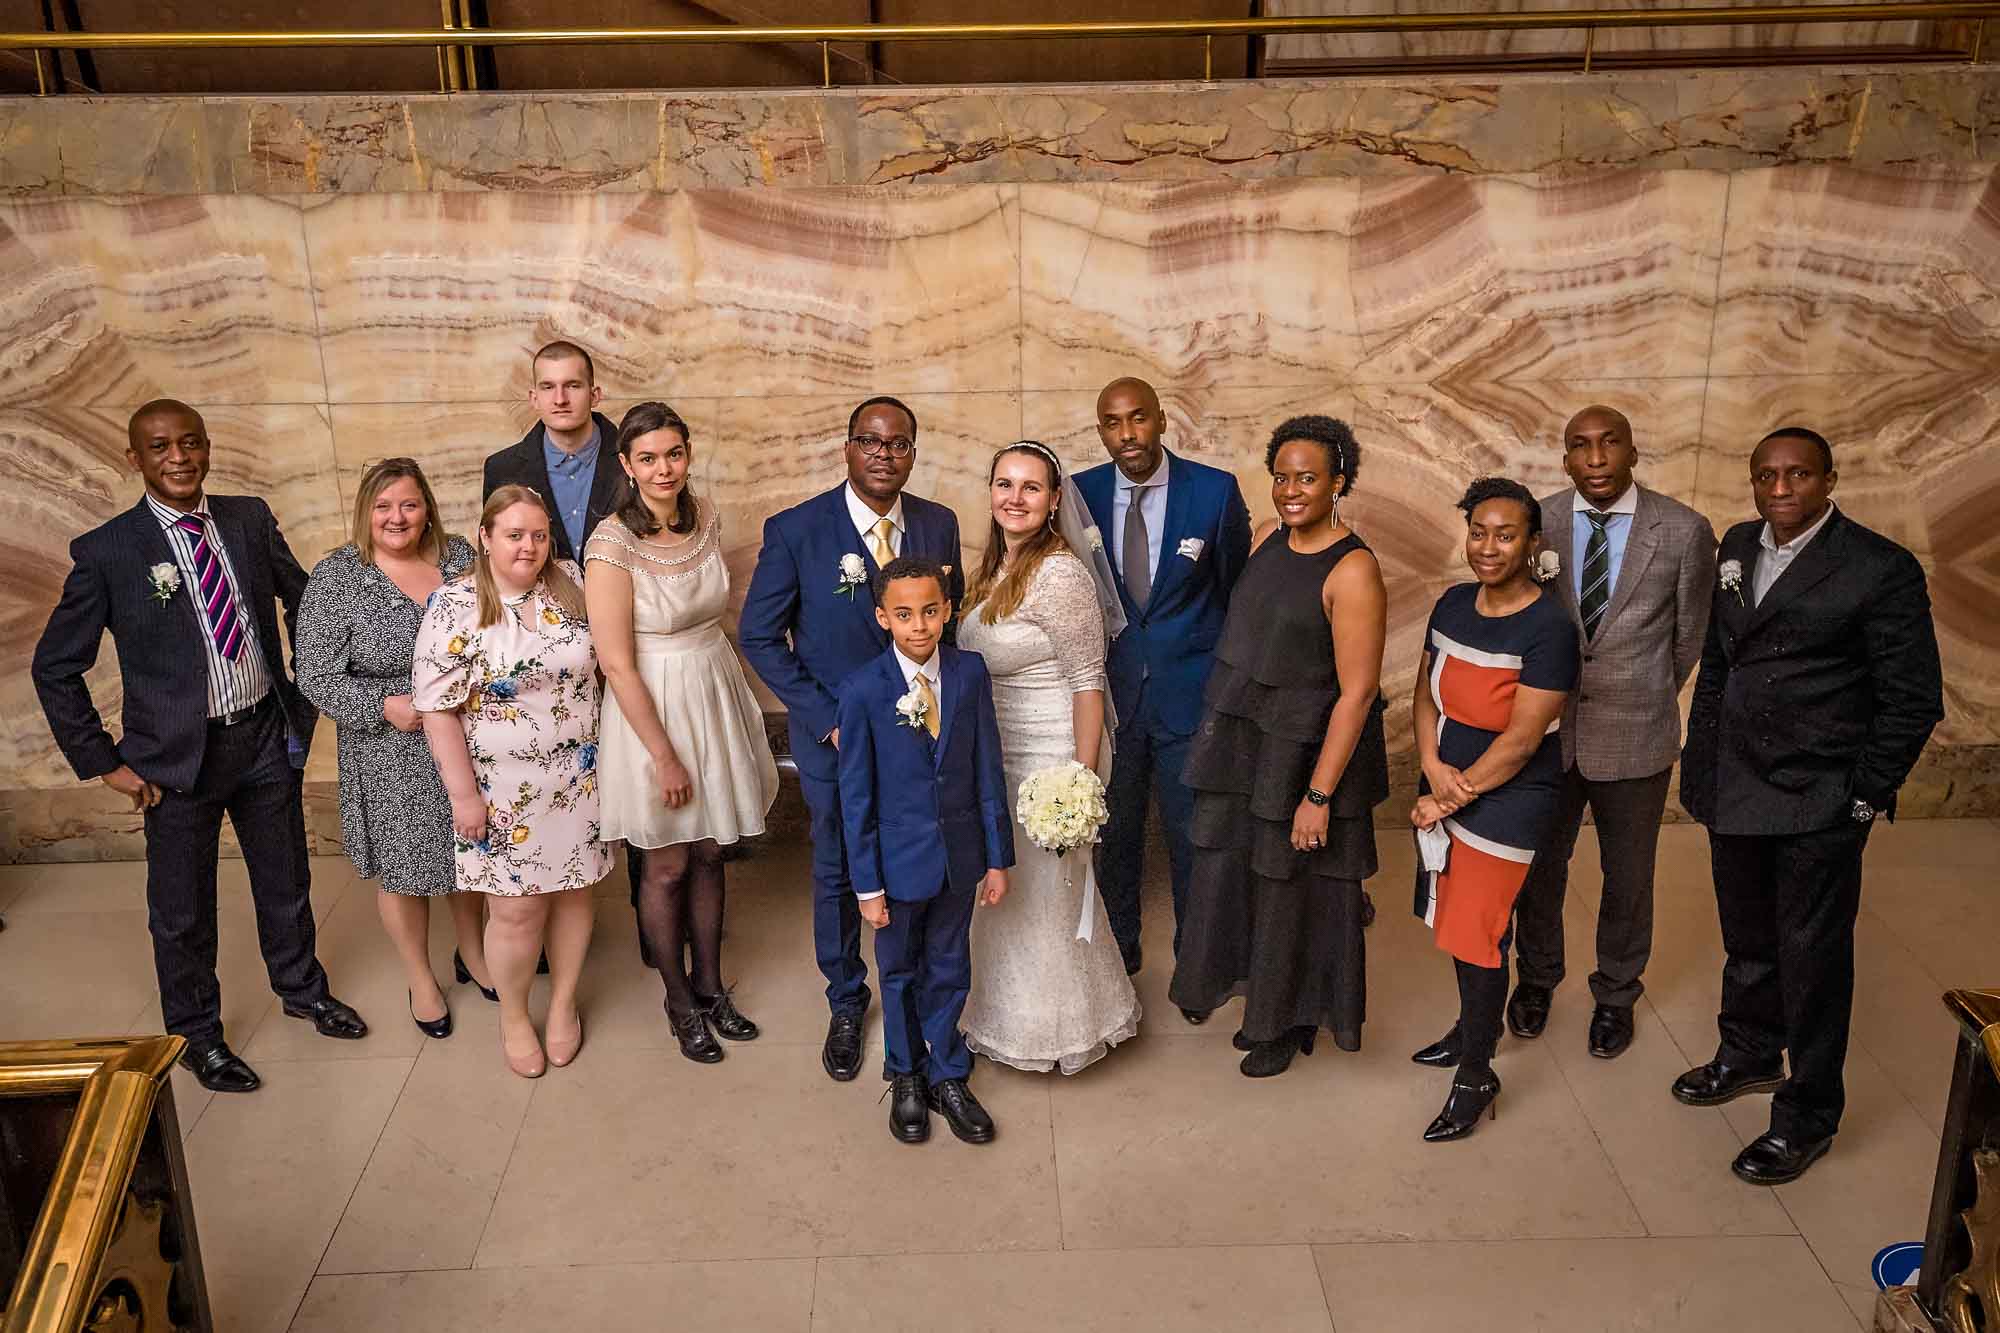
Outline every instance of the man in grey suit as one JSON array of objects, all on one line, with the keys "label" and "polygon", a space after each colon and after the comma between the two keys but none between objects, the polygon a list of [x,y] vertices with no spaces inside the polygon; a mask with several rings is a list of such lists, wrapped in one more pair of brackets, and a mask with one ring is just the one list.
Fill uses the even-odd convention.
[{"label": "man in grey suit", "polygon": [[1588,980],[1596,1005],[1588,1035],[1590,1054],[1608,1060],[1624,1052],[1633,1038],[1633,1011],[1652,944],[1654,869],[1659,828],[1680,739],[1678,693],[1699,661],[1712,602],[1717,546],[1711,524],[1696,511],[1633,481],[1639,453],[1627,418],[1610,408],[1594,404],[1575,415],[1564,430],[1565,468],[1574,485],[1542,500],[1544,544],[1562,559],[1556,586],[1582,633],[1583,669],[1561,723],[1565,779],[1556,826],[1538,854],[1516,903],[1519,982],[1506,1012],[1510,1029],[1521,1038],[1538,1037],[1546,1025],[1553,991],[1564,975],[1563,909],[1568,866],[1586,805],[1596,825],[1603,879],[1597,933],[1597,967]]}]

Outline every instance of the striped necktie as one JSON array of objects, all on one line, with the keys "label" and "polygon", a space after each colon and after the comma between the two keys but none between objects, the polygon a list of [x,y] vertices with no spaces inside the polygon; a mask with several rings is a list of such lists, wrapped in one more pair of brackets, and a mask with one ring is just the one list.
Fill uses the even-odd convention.
[{"label": "striped necktie", "polygon": [[1609,516],[1592,508],[1584,511],[1593,528],[1588,539],[1581,581],[1582,587],[1579,602],[1582,624],[1587,638],[1593,638],[1604,616],[1610,593],[1610,562],[1607,526]]},{"label": "striped necktie", "polygon": [[240,653],[244,637],[242,614],[218,555],[208,536],[208,525],[201,514],[186,514],[176,520],[176,525],[188,534],[193,543],[193,558],[197,579],[197,600],[201,606],[206,627],[217,650],[223,659],[234,662]]}]

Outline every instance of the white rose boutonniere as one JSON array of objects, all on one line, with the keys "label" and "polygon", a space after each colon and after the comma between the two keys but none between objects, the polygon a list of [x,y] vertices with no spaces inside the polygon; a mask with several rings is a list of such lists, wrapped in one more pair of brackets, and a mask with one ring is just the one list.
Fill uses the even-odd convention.
[{"label": "white rose boutonniere", "polygon": [[908,691],[896,701],[895,708],[901,725],[919,729],[926,729],[928,705],[914,683]]},{"label": "white rose boutonniere", "polygon": [[162,562],[151,566],[148,571],[148,578],[152,596],[161,603],[168,602],[180,588],[182,579],[179,569],[174,563]]},{"label": "white rose boutonniere", "polygon": [[1721,562],[1718,568],[1718,580],[1722,589],[1734,594],[1740,606],[1744,605],[1742,590],[1743,567],[1740,561],[1733,559]]},{"label": "white rose boutonniere", "polygon": [[838,581],[834,590],[836,594],[853,599],[855,588],[867,581],[866,567],[861,555],[849,552],[841,557],[838,569]]},{"label": "white rose boutonniere", "polygon": [[1205,542],[1198,538],[1190,537],[1182,540],[1177,547],[1177,555],[1192,560],[1199,560],[1205,548]]},{"label": "white rose boutonniere", "polygon": [[1559,554],[1554,549],[1544,549],[1536,559],[1535,576],[1538,581],[1546,583],[1559,576],[1562,566]]},{"label": "white rose boutonniere", "polygon": [[1101,531],[1095,524],[1086,527],[1084,531],[1085,539],[1090,550],[1094,553],[1102,553],[1105,549]]}]

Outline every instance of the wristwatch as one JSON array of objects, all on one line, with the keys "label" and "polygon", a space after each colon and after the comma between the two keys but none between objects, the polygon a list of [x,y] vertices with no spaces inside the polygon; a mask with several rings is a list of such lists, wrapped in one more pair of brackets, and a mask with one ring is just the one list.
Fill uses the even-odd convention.
[{"label": "wristwatch", "polygon": [[1309,787],[1304,798],[1311,804],[1317,807],[1326,807],[1330,801],[1330,795]]},{"label": "wristwatch", "polygon": [[1850,809],[1851,816],[1856,822],[1867,823],[1875,819],[1878,812],[1872,804],[1864,799],[1855,798]]}]

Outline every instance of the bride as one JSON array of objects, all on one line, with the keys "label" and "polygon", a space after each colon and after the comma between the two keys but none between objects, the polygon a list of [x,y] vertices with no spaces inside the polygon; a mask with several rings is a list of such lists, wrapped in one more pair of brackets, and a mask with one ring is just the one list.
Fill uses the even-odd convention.
[{"label": "bride", "polygon": [[[1105,657],[1108,611],[1113,634],[1124,622],[1105,567],[1099,546],[1086,538],[1087,511],[1054,454],[1039,443],[1023,440],[997,453],[989,475],[993,522],[981,566],[967,593],[958,635],[958,646],[982,653],[991,675],[1010,802],[1027,776],[1074,759],[1108,776]],[[1091,880],[1088,847],[1059,858],[1016,831],[1016,861],[1005,900],[976,914],[972,934],[972,985],[961,1024],[970,1049],[1024,1071],[1076,1073],[1137,1032],[1141,1008]]]}]

